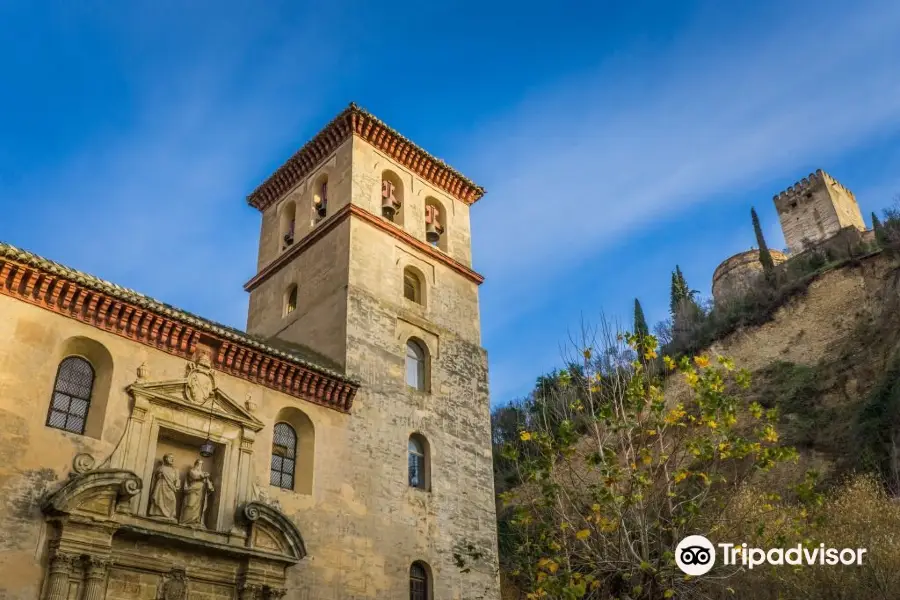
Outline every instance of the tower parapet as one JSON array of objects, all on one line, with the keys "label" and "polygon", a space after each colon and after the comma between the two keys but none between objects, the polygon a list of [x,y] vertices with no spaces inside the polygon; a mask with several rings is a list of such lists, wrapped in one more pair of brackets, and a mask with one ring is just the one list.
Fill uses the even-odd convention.
[{"label": "tower parapet", "polygon": [[854,227],[861,231],[866,229],[860,210],[853,193],[828,174],[819,169],[773,197],[774,204],[777,210],[786,242],[791,254],[802,252],[808,245],[820,243],[832,237],[846,227]]}]

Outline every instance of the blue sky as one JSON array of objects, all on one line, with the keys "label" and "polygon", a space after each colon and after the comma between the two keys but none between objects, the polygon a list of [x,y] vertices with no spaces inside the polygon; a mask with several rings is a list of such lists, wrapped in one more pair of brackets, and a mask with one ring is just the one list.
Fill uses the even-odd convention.
[{"label": "blue sky", "polygon": [[692,286],[708,294],[712,271],[722,259],[754,244],[748,209],[755,204],[772,248],[784,246],[771,196],[816,168],[823,168],[856,193],[867,221],[900,191],[900,4],[893,2],[554,2],[329,2],[316,6],[300,2],[237,3],[221,0],[214,3],[138,2],[5,2],[0,12],[0,239],[239,328],[245,325],[247,297],[240,286],[254,273],[259,215],[244,203],[246,194],[352,99],[487,188],[488,194],[473,208],[474,267],[488,277],[481,294],[484,343],[489,351],[493,402],[503,402],[528,391],[536,376],[555,367],[570,331],[601,316],[629,320],[634,296],[640,297],[650,321],[665,318],[670,272],[679,263]]}]

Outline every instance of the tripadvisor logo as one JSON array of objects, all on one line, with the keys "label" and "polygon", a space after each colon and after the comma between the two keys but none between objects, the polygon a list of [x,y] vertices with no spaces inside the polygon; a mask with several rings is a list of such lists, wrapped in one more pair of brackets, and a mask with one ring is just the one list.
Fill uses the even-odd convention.
[{"label": "tripadvisor logo", "polygon": [[[767,550],[749,547],[745,544],[721,543],[716,545],[720,550],[723,564],[727,566],[742,566],[750,569],[765,564],[778,566],[783,565],[801,566],[806,565],[861,565],[867,549],[840,548],[826,548],[824,544],[809,549],[801,544],[790,548],[773,548]],[[675,560],[677,565],[684,573],[694,576],[702,575],[710,571],[716,562],[716,549],[705,536],[691,535],[680,541],[675,550]]]}]

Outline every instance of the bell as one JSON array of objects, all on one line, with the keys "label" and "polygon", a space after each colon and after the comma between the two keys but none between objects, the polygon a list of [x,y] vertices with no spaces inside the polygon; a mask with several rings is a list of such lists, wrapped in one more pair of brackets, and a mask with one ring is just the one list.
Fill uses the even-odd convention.
[{"label": "bell", "polygon": [[315,201],[315,206],[317,215],[321,218],[326,216],[327,211],[326,206],[326,202],[321,198],[317,198]]},{"label": "bell", "polygon": [[433,223],[426,223],[426,241],[432,244],[437,243],[440,239],[440,233],[437,228]]},{"label": "bell", "polygon": [[202,457],[207,458],[211,457],[214,454],[215,448],[214,444],[208,439],[201,445],[199,452]]},{"label": "bell", "polygon": [[382,208],[382,213],[384,217],[392,221],[396,213],[396,210],[393,204],[389,202],[387,203],[383,203]]}]

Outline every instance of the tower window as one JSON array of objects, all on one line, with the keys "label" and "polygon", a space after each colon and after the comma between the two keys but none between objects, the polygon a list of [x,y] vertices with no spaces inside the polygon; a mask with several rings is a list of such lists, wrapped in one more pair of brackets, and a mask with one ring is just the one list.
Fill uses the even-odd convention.
[{"label": "tower window", "polygon": [[382,173],[381,194],[381,206],[382,216],[396,224],[403,225],[403,186],[399,177],[391,171],[387,170]]},{"label": "tower window", "polygon": [[418,561],[411,564],[410,573],[410,600],[430,600],[431,587],[428,572],[424,564]]},{"label": "tower window", "polygon": [[426,241],[430,244],[446,252],[447,248],[446,221],[446,213],[439,201],[431,197],[427,197],[425,203],[425,215]]},{"label": "tower window", "polygon": [[293,491],[296,459],[297,439],[296,431],[288,424],[282,422],[275,424],[271,462],[270,483],[274,486]]},{"label": "tower window", "polygon": [[79,356],[69,356],[60,363],[55,381],[53,394],[48,413],[47,426],[78,434],[83,434],[89,410],[94,383],[95,373],[93,366],[85,359]]},{"label": "tower window", "polygon": [[406,379],[407,385],[421,391],[426,390],[427,354],[422,344],[415,340],[411,339],[407,342],[406,363]]},{"label": "tower window", "polygon": [[294,240],[296,216],[296,206],[293,201],[289,201],[281,208],[281,236],[282,250],[285,250],[293,244]]},{"label": "tower window", "polygon": [[327,215],[328,195],[328,179],[327,175],[322,175],[317,181],[314,187],[313,198],[313,205],[318,219],[322,219]]},{"label": "tower window", "polygon": [[426,490],[430,488],[429,481],[429,464],[428,447],[426,439],[417,433],[410,436],[408,443],[408,485],[414,488]]},{"label": "tower window", "polygon": [[424,305],[424,286],[423,279],[419,273],[414,269],[410,267],[405,267],[403,274],[403,290],[404,298],[413,302]]},{"label": "tower window", "polygon": [[295,311],[297,307],[298,293],[298,289],[296,284],[289,286],[287,293],[286,293],[284,314],[286,316],[290,314]]}]

